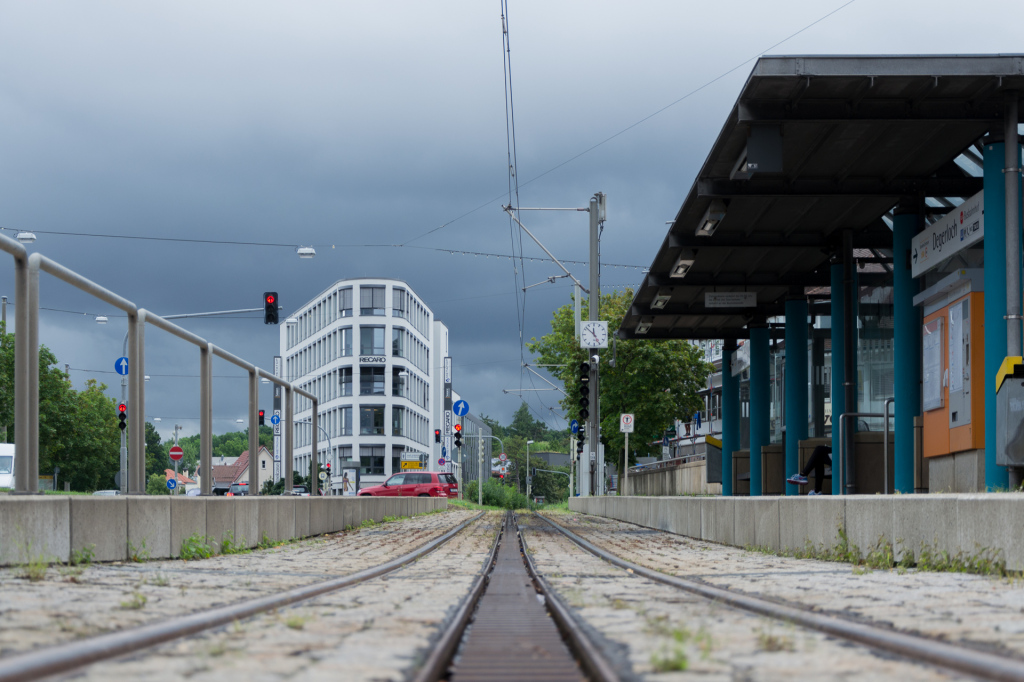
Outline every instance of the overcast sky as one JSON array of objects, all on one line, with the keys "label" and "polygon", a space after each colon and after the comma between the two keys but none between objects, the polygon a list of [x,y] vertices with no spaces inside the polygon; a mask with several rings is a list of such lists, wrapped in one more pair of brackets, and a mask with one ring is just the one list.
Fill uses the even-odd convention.
[{"label": "overcast sky", "polygon": [[[0,228],[36,231],[39,240],[31,247],[159,314],[259,307],[263,290],[277,290],[288,313],[340,278],[371,276],[404,278],[450,328],[456,386],[476,412],[508,421],[521,399],[502,390],[533,386],[521,374],[515,279],[511,260],[448,254],[434,248],[512,254],[510,223],[500,207],[509,200],[500,0],[453,2],[20,2],[0,1]],[[1024,6],[1019,0],[942,1],[856,0],[793,38],[775,45],[843,5],[845,0],[718,2],[509,0],[509,23],[521,206],[584,206],[597,190],[610,196],[602,260],[638,268],[604,267],[603,288],[635,285],[651,261],[752,66],[759,54],[948,53],[1020,53]],[[94,377],[120,395],[112,364],[119,355],[127,320],[116,311],[43,274],[41,301],[42,311],[40,337],[70,369],[75,387]],[[147,333],[147,412],[167,438],[174,423],[198,430],[198,351],[152,328]],[[183,326],[262,366],[272,367],[279,331],[251,315],[227,319],[186,321]],[[528,213],[523,220],[560,259],[587,259],[587,216],[574,213]],[[247,407],[243,374],[217,360],[214,403],[216,432],[235,430]],[[528,289],[524,337],[547,333],[552,310],[569,301],[570,288],[560,281]],[[554,393],[529,393],[530,406],[553,427],[563,427]],[[63,235],[52,232],[225,241],[281,245],[224,245]],[[527,262],[522,276],[529,285],[561,272],[551,263]],[[719,77],[709,86],[574,160],[563,163]],[[13,263],[0,256],[0,290],[13,300]],[[298,260],[297,245],[315,245],[316,259]],[[523,236],[526,256],[544,255]],[[270,390],[263,386],[260,404],[270,409]],[[109,325],[96,325],[96,314],[108,314]],[[576,264],[574,274],[586,281],[586,267]]]}]

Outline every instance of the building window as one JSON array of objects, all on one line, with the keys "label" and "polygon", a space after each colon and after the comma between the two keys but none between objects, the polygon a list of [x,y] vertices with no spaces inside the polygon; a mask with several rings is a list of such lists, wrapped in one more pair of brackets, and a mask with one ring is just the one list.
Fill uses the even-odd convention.
[{"label": "building window", "polygon": [[400,367],[393,367],[392,376],[392,395],[396,397],[407,397],[406,390],[406,377],[400,375],[403,373],[408,374],[407,369]]},{"label": "building window", "polygon": [[385,354],[384,339],[385,327],[368,327],[364,326],[360,328],[361,340],[360,355],[373,355],[380,356]]},{"label": "building window", "polygon": [[339,309],[341,317],[351,317],[353,314],[353,295],[352,288],[347,288],[339,291]]},{"label": "building window", "polygon": [[340,396],[352,396],[352,384],[353,380],[351,367],[345,367],[339,369],[340,377]]},{"label": "building window", "polygon": [[393,422],[392,435],[397,436],[401,436],[405,435],[403,430],[404,422],[404,409],[401,407],[392,407],[392,416]]},{"label": "building window", "polygon": [[384,435],[385,428],[384,419],[384,405],[378,406],[365,406],[360,408],[360,435]]},{"label": "building window", "polygon": [[393,291],[393,316],[402,318],[406,317],[405,306],[406,293],[404,289],[394,288]]},{"label": "building window", "polygon": [[340,409],[340,415],[339,436],[352,436],[352,407],[345,407]]},{"label": "building window", "polygon": [[350,357],[352,354],[352,344],[353,342],[352,327],[341,329],[340,344],[340,357]]},{"label": "building window", "polygon": [[261,468],[262,470],[266,470],[266,460],[261,460],[260,465],[261,463]]},{"label": "building window", "polygon": [[385,368],[381,367],[360,367],[360,395],[385,395]]},{"label": "building window", "polygon": [[360,301],[361,315],[376,316],[382,316],[386,314],[385,305],[385,296],[386,288],[382,286],[360,286]]},{"label": "building window", "polygon": [[384,466],[384,458],[385,446],[380,445],[376,446],[360,446],[360,457],[361,473],[364,475],[384,475],[385,471]]},{"label": "building window", "polygon": [[392,341],[392,357],[405,358],[404,345],[405,330],[399,327],[393,328]]}]

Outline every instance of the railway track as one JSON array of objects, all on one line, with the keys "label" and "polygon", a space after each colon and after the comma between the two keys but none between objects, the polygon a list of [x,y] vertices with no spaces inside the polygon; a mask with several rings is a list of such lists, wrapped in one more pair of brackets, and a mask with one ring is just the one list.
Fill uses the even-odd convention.
[{"label": "railway track", "polygon": [[34,680],[75,670],[94,663],[123,656],[144,649],[216,628],[257,615],[350,587],[392,573],[438,549],[482,517],[481,512],[440,536],[397,558],[358,572],[271,595],[107,634],[42,648],[0,659],[0,682],[8,682]]},{"label": "railway track", "polygon": [[591,543],[547,517],[537,514],[549,527],[570,540],[583,550],[634,575],[696,595],[715,602],[833,636],[901,657],[912,662],[918,662],[985,679],[1012,681],[1024,680],[1024,661],[973,649],[928,636],[907,634],[893,629],[814,612],[805,607],[783,604],[729,589],[721,588],[655,571],[621,558]]}]

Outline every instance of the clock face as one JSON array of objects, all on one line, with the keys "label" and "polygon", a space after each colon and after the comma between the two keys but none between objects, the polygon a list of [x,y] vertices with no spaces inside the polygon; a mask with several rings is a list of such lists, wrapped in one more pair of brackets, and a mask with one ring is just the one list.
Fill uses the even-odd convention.
[{"label": "clock face", "polygon": [[581,347],[588,348],[608,348],[608,323],[605,321],[592,321],[581,324]]}]

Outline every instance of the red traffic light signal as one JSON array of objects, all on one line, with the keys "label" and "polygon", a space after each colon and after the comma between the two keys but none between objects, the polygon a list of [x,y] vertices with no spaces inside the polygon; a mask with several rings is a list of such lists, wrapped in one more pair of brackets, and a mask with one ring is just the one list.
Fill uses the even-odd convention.
[{"label": "red traffic light signal", "polygon": [[439,429],[435,429],[434,434],[435,439],[435,443],[440,443],[441,441],[441,430]]},{"label": "red traffic light signal", "polygon": [[119,413],[123,413],[122,414],[126,412],[127,408],[126,404],[122,403],[118,405],[118,409]]},{"label": "red traffic light signal", "polygon": [[126,421],[127,417],[126,410],[127,412],[127,407],[125,403],[120,403],[118,406],[118,428],[123,431],[125,430],[127,426]]},{"label": "red traffic light signal", "polygon": [[453,427],[456,433],[460,433],[462,430],[462,426],[460,423],[456,423]]},{"label": "red traffic light signal", "polygon": [[258,425],[260,426],[264,426],[265,424],[265,411],[261,409],[258,412]]},{"label": "red traffic light signal", "polygon": [[276,299],[276,296],[272,293],[268,293],[266,296],[266,302],[267,304],[271,304],[275,303]]},{"label": "red traffic light signal", "polygon": [[265,292],[263,296],[264,300],[264,318],[265,324],[278,324],[279,320],[278,313],[278,297],[277,292]]}]

